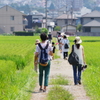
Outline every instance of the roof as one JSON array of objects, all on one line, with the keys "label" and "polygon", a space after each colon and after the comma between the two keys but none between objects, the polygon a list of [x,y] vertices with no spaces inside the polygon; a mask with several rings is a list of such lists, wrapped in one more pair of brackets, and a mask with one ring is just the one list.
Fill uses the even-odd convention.
[{"label": "roof", "polygon": [[60,16],[55,19],[78,19],[74,16],[68,15],[66,14],[64,14]]},{"label": "roof", "polygon": [[18,12],[23,15],[27,15],[23,13],[22,12],[15,9],[7,5],[2,7],[1,6],[0,10],[4,8],[9,9],[10,8]]},{"label": "roof", "polygon": [[100,17],[100,12],[95,10],[95,11],[92,12],[84,15],[81,17]]},{"label": "roof", "polygon": [[100,22],[99,22],[95,20],[94,20],[82,26],[86,27],[90,27],[93,26],[100,27]]}]

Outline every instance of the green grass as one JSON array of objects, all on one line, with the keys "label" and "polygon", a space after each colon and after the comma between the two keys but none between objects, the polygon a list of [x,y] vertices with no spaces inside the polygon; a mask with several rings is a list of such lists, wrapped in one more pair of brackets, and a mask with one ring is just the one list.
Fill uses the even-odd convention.
[{"label": "green grass", "polygon": [[[99,62],[100,56],[100,37],[81,37],[82,41],[83,40],[82,44],[84,47],[86,62],[88,66],[87,68],[83,73],[82,78],[83,84],[85,88],[88,95],[90,96],[91,100],[100,100],[100,73],[99,75],[100,71],[100,60]],[[69,38],[71,42],[72,45],[73,43],[74,37],[69,37]]]},{"label": "green grass", "polygon": [[36,84],[36,78],[37,76],[34,70],[33,61],[34,57],[33,59],[35,48],[35,40],[40,37],[36,36],[18,36],[0,36],[0,100],[29,100],[31,95],[31,92],[34,88]]},{"label": "green grass", "polygon": [[57,85],[68,85],[68,81],[66,77],[61,75],[58,75],[56,76],[52,79],[50,80],[50,84]]},{"label": "green grass", "polygon": [[47,99],[48,100],[74,100],[72,95],[66,90],[62,87],[58,86],[55,86],[51,88],[48,94]]}]

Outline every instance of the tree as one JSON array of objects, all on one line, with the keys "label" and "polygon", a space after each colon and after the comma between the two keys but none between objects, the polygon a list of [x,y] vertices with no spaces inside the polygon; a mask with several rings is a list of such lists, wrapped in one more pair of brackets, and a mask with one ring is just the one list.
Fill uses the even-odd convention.
[{"label": "tree", "polygon": [[56,26],[54,29],[54,31],[60,31],[61,29],[61,27],[60,26]]},{"label": "tree", "polygon": [[37,25],[35,28],[35,33],[41,33],[41,29],[37,28],[39,27]]},{"label": "tree", "polygon": [[79,32],[82,30],[82,25],[80,24],[78,24],[76,28]]},{"label": "tree", "polygon": [[47,35],[48,31],[47,28],[42,28],[41,31],[41,33],[46,33]]}]

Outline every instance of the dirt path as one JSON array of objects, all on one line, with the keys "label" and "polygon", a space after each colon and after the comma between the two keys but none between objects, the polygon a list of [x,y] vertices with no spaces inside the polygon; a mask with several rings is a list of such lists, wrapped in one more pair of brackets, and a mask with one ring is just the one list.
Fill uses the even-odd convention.
[{"label": "dirt path", "polygon": [[[67,90],[73,95],[75,99],[73,100],[90,100],[90,98],[86,96],[86,93],[83,87],[83,85],[74,85],[73,80],[72,66],[68,64],[67,60],[62,59],[62,58],[62,54],[60,52],[59,54],[61,57],[60,59],[53,60],[51,63],[50,78],[50,79],[55,76],[58,75],[62,75],[66,77],[69,81],[69,85],[63,86],[66,90]],[[39,87],[37,83],[37,86],[34,91],[32,95],[32,96],[31,100],[46,100],[46,96],[47,94],[50,89],[50,87],[53,87],[50,85],[48,86],[47,91],[46,93],[40,92],[39,91]]]}]

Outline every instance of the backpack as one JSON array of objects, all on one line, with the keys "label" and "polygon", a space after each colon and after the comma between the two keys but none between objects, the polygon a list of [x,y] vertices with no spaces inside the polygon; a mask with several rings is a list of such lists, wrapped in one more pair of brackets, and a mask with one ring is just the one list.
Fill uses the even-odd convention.
[{"label": "backpack", "polygon": [[74,52],[74,45],[72,45],[72,52],[69,54],[68,61],[71,65],[78,65],[79,63],[79,59],[78,55]]},{"label": "backpack", "polygon": [[68,49],[69,47],[67,43],[64,44],[64,49]]},{"label": "backpack", "polygon": [[65,49],[68,49],[69,47],[67,43],[65,43],[64,46]]},{"label": "backpack", "polygon": [[48,53],[46,51],[47,47],[48,49],[49,44],[47,42],[47,46],[46,44],[45,48],[42,48],[41,44],[39,43],[38,45],[41,50],[40,59],[39,63],[40,63],[41,66],[47,66],[48,64]]},{"label": "backpack", "polygon": [[48,39],[52,39],[52,35],[50,34],[48,34]]},{"label": "backpack", "polygon": [[58,43],[62,42],[61,41],[61,37],[58,37]]}]

